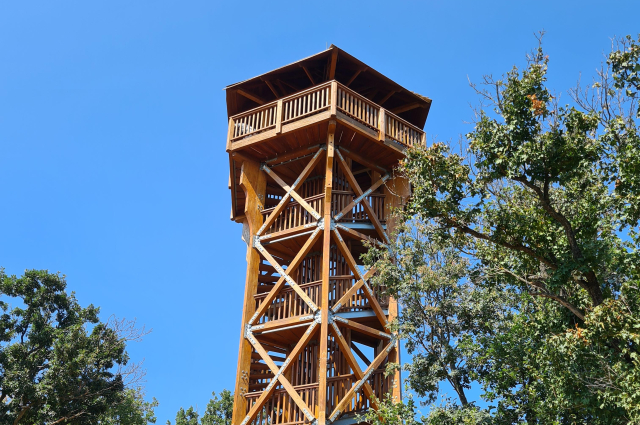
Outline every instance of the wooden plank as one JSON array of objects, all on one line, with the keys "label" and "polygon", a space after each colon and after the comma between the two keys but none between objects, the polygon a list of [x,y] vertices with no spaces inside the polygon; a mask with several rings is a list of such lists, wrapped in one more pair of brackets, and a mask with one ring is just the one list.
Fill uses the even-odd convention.
[{"label": "wooden plank", "polygon": [[278,153],[278,156],[263,162],[273,168],[277,167],[280,163],[287,162],[300,158],[301,159],[308,156],[313,153],[317,152],[317,149],[324,146],[324,144],[318,144],[311,146],[307,146],[290,152]]},{"label": "wooden plank", "polygon": [[372,337],[381,339],[382,338],[390,340],[392,337],[392,335],[378,330],[365,325],[360,324],[355,321],[351,320],[338,316],[334,316],[334,320],[339,322],[346,327],[350,329]]},{"label": "wooden plank", "polygon": [[275,126],[276,124],[275,131],[276,134],[280,134],[282,129],[282,112],[283,102],[281,98],[277,103],[276,109]]},{"label": "wooden plank", "polygon": [[[291,276],[285,271],[269,253],[263,247],[262,249],[258,248],[263,256],[277,269],[279,268],[282,270],[278,272],[286,279],[292,288],[298,295],[309,307],[312,311],[316,311],[318,308],[316,305],[308,296],[299,286]],[[289,279],[286,278],[289,277]]]},{"label": "wooden plank", "polygon": [[378,240],[348,227],[344,225],[337,223],[336,228],[358,239],[367,241],[383,247],[386,245]]},{"label": "wooden plank", "polygon": [[[338,150],[336,154],[340,165],[352,189],[358,197],[362,195],[363,192],[341,154]],[[368,201],[365,200],[362,204],[369,219],[384,242],[389,243],[389,239],[385,231],[371,207]]]},{"label": "wooden plank", "polygon": [[277,239],[287,237],[295,236],[301,233],[306,233],[304,232],[312,231],[316,224],[312,222],[310,226],[310,224],[298,226],[277,232],[270,233],[260,237],[260,241],[264,243]]},{"label": "wooden plank", "polygon": [[236,92],[244,97],[257,103],[260,105],[264,105],[266,103],[265,100],[264,100],[257,96],[247,92],[241,89],[237,89],[237,91]]},{"label": "wooden plank", "polygon": [[255,329],[256,334],[269,330],[275,330],[289,326],[297,324],[303,324],[309,322],[313,320],[313,315],[300,315],[284,319],[270,321],[264,324],[256,325],[252,327],[252,331]]}]

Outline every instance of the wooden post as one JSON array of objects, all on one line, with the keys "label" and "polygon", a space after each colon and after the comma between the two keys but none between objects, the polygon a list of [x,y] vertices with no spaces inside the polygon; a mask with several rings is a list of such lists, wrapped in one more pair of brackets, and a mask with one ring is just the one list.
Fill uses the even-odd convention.
[{"label": "wooden post", "polygon": [[281,133],[282,125],[282,112],[283,102],[281,98],[277,103],[276,114],[276,125],[275,130],[276,134],[280,134]]},{"label": "wooden post", "polygon": [[[385,197],[384,214],[386,219],[387,231],[393,240],[393,234],[399,224],[397,217],[393,217],[392,213],[396,209],[402,208],[406,203],[411,193],[409,181],[405,178],[399,176],[395,176],[388,181],[384,188]],[[401,375],[398,369],[393,376],[393,382],[391,390],[391,396],[398,403],[401,398]],[[390,296],[389,300],[388,315],[390,322],[396,318],[398,314],[398,302]],[[400,363],[399,342],[396,342],[395,347],[389,354],[388,361],[391,363]]]},{"label": "wooden post", "polygon": [[378,140],[384,142],[386,137],[386,113],[385,109],[381,107],[380,109],[379,118],[379,126],[378,124],[379,131],[379,135]]},{"label": "wooden post", "polygon": [[229,117],[229,123],[227,141],[226,150],[230,152],[231,146],[231,141],[234,136],[235,124],[233,117]]},{"label": "wooden post", "polygon": [[[331,85],[331,95],[330,102],[331,102],[330,106],[331,116],[335,118],[337,111],[337,82],[332,80]],[[335,128],[335,124],[334,122],[334,126]]]},{"label": "wooden post", "polygon": [[325,188],[323,212],[324,229],[323,242],[322,276],[321,299],[321,320],[319,353],[318,376],[319,387],[318,390],[318,416],[317,414],[318,425],[325,425],[326,418],[327,390],[327,362],[329,331],[328,325],[329,317],[329,282],[330,276],[331,214],[332,186],[333,177],[334,148],[334,134],[336,125],[336,121],[330,120],[329,125],[326,150]]},{"label": "wooden post", "polygon": [[260,168],[259,164],[252,161],[245,160],[241,166],[240,186],[244,190],[246,198],[245,209],[245,222],[249,228],[249,237],[247,241],[247,269],[244,301],[240,339],[240,343],[232,419],[232,425],[240,425],[246,414],[247,404],[244,395],[248,390],[251,362],[252,347],[249,341],[244,338],[245,327],[256,310],[254,296],[257,292],[259,269],[261,258],[260,254],[252,245],[253,238],[263,222],[263,217],[261,212],[264,208],[264,204],[266,188],[266,175]]}]

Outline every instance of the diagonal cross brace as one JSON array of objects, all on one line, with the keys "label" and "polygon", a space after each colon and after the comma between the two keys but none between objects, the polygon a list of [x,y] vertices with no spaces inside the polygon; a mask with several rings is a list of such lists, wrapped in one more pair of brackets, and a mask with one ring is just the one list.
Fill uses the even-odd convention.
[{"label": "diagonal cross brace", "polygon": [[356,198],[339,212],[334,218],[335,222],[339,220],[347,213],[352,210],[355,205],[362,202],[368,202],[365,198],[369,195],[390,178],[389,174],[386,174],[381,178],[373,185],[366,191]]},{"label": "diagonal cross brace", "polygon": [[255,418],[257,414],[271,395],[278,381],[310,422],[315,422],[315,418],[310,409],[291,384],[284,376],[284,374],[307,343],[313,334],[318,323],[312,322],[301,339],[284,362],[281,368],[278,368],[266,351],[253,335],[250,329],[246,330],[245,337],[252,345],[262,359],[274,374],[274,376],[259,398],[242,421],[240,425],[245,425]]},{"label": "diagonal cross brace", "polygon": [[[339,163],[349,184],[353,190],[355,194],[359,197],[364,194],[356,180],[355,177],[338,149],[335,151]],[[361,203],[374,227],[383,241],[389,244],[389,239],[387,234],[368,201],[366,201]]]},{"label": "diagonal cross brace", "polygon": [[295,271],[305,257],[311,249],[313,245],[316,241],[321,231],[320,227],[316,227],[316,229],[310,236],[291,262],[288,267],[284,272],[285,274],[281,276],[275,285],[267,295],[249,321],[249,324],[253,325],[267,310],[276,296],[282,289],[286,281],[285,276]]},{"label": "diagonal cross brace", "polygon": [[[292,196],[295,191],[306,179],[320,159],[325,148],[321,147],[315,154],[310,161],[305,167],[292,186],[285,189],[287,192],[280,201],[265,221],[256,234],[259,236],[272,225],[275,220],[289,203]],[[267,168],[273,173],[266,165],[261,166],[266,171]]]},{"label": "diagonal cross brace", "polygon": [[355,395],[364,385],[373,372],[383,361],[387,356],[391,350],[395,347],[396,337],[394,336],[383,351],[379,354],[364,372],[362,376],[348,392],[342,400],[338,404],[328,419],[332,422],[336,420],[338,416],[342,413]]},{"label": "diagonal cross brace", "polygon": [[280,275],[284,277],[289,284],[298,295],[309,307],[314,313],[318,310],[318,307],[299,286],[291,276],[285,272],[285,271],[271,255],[261,244],[257,237],[254,241],[254,246],[276,270]]}]

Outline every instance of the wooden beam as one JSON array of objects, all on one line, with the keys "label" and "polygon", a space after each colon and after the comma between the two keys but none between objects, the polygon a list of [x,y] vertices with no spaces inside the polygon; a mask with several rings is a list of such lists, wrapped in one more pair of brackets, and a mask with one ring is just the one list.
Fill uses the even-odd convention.
[{"label": "wooden beam", "polygon": [[273,85],[270,81],[266,79],[262,79],[269,88],[276,98],[279,98],[280,96]]},{"label": "wooden beam", "polygon": [[371,362],[361,350],[352,342],[351,347],[353,350],[367,366],[367,367],[370,366]]},{"label": "wooden beam", "polygon": [[399,91],[395,89],[391,91],[384,97],[378,102],[376,103],[380,106],[381,106],[393,95]]},{"label": "wooden beam", "polygon": [[413,102],[415,103],[412,103],[400,106],[389,111],[395,114],[399,114],[416,108],[423,107],[424,105],[418,102]]},{"label": "wooden beam", "polygon": [[357,78],[359,74],[368,70],[368,66],[364,68],[358,69],[350,79],[345,85],[345,86],[349,87],[352,82]]},{"label": "wooden beam", "polygon": [[390,340],[392,337],[392,335],[364,325],[358,323],[358,322],[351,320],[338,316],[334,316],[334,320],[338,321],[344,326],[354,331],[360,332],[365,335],[380,339],[385,339]]},{"label": "wooden beam", "polygon": [[[251,357],[252,351],[251,344],[243,337],[246,323],[248,324],[256,309],[256,303],[253,295],[257,294],[259,271],[261,261],[259,252],[249,244],[247,248],[247,263],[244,302],[242,315],[240,343],[238,357],[238,361],[232,418],[235,425],[239,424],[246,412],[246,399],[243,394],[249,391],[248,382],[243,378],[250,374]],[[266,174],[259,169],[259,164],[249,161],[242,162],[239,184],[245,194],[246,201],[244,210],[249,230],[249,236],[253,237],[262,223],[263,217],[260,211],[264,206],[266,186]]]},{"label": "wooden beam", "polygon": [[354,238],[367,241],[383,247],[386,245],[378,240],[348,227],[341,224],[337,224],[336,227],[340,230],[347,233]]},{"label": "wooden beam", "polygon": [[277,81],[287,86],[296,92],[301,90],[301,88],[295,86],[289,82],[285,80],[282,80],[278,79]]},{"label": "wooden beam", "polygon": [[382,174],[387,173],[387,170],[384,168],[351,151],[341,146],[339,149],[341,153],[355,161],[371,169],[380,171]]},{"label": "wooden beam", "polygon": [[254,328],[260,328],[253,331],[257,334],[269,330],[274,330],[286,327],[297,324],[303,324],[309,322],[313,320],[313,315],[301,315],[299,316],[294,316],[289,318],[270,321],[264,324],[259,325],[255,325]]},{"label": "wooden beam", "polygon": [[300,65],[302,69],[303,69],[310,81],[312,85],[314,85],[316,84],[313,78],[308,70],[304,65]]},{"label": "wooden beam", "polygon": [[[364,375],[352,353],[349,345],[337,326],[335,322],[332,325],[332,331],[349,366],[353,371],[355,376],[358,380],[362,379]],[[364,382],[363,387],[365,396],[372,401],[372,405],[375,409],[379,408],[373,400],[376,395],[368,382]],[[366,366],[370,366],[371,362],[368,362]]]},{"label": "wooden beam", "polygon": [[329,319],[329,295],[331,260],[331,212],[332,192],[333,170],[335,146],[334,147],[336,122],[332,120],[329,124],[326,148],[325,185],[324,204],[323,209],[324,215],[323,219],[324,225],[322,254],[323,252],[321,272],[322,279],[321,294],[321,316],[320,337],[318,369],[318,410],[317,417],[318,425],[326,425],[327,403],[327,376],[328,358],[327,360],[329,331],[328,325]]},{"label": "wooden beam", "polygon": [[329,61],[330,59],[329,66],[329,72],[328,79],[331,80],[335,79],[335,74],[337,62],[338,52],[338,50],[334,48],[332,52]]},{"label": "wooden beam", "polygon": [[262,99],[241,89],[237,89],[237,93],[248,99],[252,100],[260,105],[267,103]]}]

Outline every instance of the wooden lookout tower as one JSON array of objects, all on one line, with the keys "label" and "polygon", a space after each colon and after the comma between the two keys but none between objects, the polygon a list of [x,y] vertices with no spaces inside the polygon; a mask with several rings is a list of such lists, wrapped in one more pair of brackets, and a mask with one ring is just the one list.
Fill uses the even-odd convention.
[{"label": "wooden lookout tower", "polygon": [[229,184],[232,200],[231,219],[243,224],[242,235],[248,246],[246,279],[232,425],[350,424],[356,421],[355,415],[373,407],[372,396],[381,398],[387,394],[400,398],[400,375],[385,377],[385,363],[399,361],[398,342],[385,326],[397,313],[397,303],[381,296],[367,283],[374,270],[364,270],[359,256],[367,249],[363,241],[385,244],[393,227],[389,211],[404,204],[411,191],[406,182],[392,174],[407,147],[426,143],[423,129],[432,100],[409,91],[337,47],[333,46],[321,53],[226,88],[229,123],[227,141],[230,170]]}]

